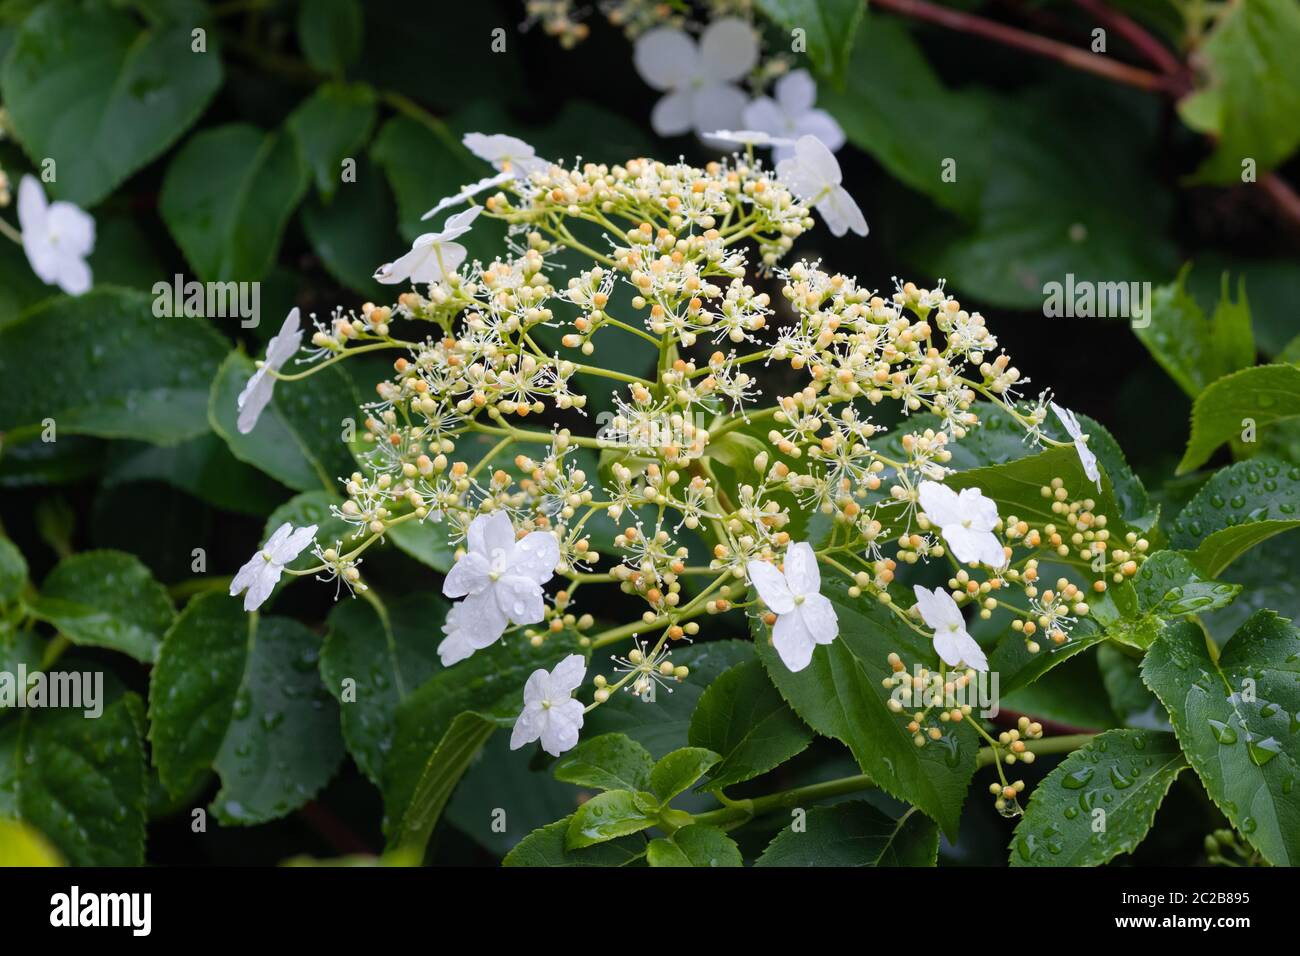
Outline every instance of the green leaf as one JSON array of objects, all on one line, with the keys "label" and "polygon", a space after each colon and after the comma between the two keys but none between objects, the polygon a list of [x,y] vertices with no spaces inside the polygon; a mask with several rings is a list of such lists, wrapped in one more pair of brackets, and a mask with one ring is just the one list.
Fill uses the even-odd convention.
[{"label": "green leaf", "polygon": [[[357,765],[370,779],[380,786],[385,759],[393,740],[397,707],[431,675],[436,667],[436,640],[432,639],[448,610],[447,601],[433,594],[410,595],[389,605],[372,596],[370,600],[341,601],[329,615],[325,642],[321,654],[321,672],[326,688],[340,703],[343,736]],[[345,689],[344,681],[354,682]]]},{"label": "green leaf", "polygon": [[773,769],[803,751],[811,741],[813,734],[793,712],[770,681],[759,661],[749,661],[729,669],[712,682],[700,699],[691,720],[689,735],[691,745],[717,752],[723,758],[712,770],[705,790],[718,790],[752,778]]},{"label": "green leaf", "polygon": [[397,234],[397,223],[393,200],[378,169],[363,156],[358,159],[356,182],[342,182],[328,204],[316,195],[309,197],[302,207],[301,221],[312,247],[330,274],[341,283],[361,295],[381,301],[386,297],[382,286],[373,279],[374,269],[392,257]]},{"label": "green leaf", "polygon": [[[1077,728],[1102,729],[1116,726],[1118,721],[1112,708],[1096,662],[1090,655],[1077,655],[1049,671],[1041,677],[1011,693],[1002,693],[999,702],[1000,709]],[[1108,646],[1103,644],[1097,652]]]},{"label": "green leaf", "polygon": [[572,817],[567,828],[565,844],[568,849],[575,850],[612,840],[645,830],[658,823],[658,815],[649,815],[642,811],[633,793],[622,790],[613,790],[600,793],[584,803]]},{"label": "green leaf", "polygon": [[1185,287],[1191,268],[1190,262],[1180,272],[1175,282],[1155,289],[1152,296],[1150,314],[1147,322],[1133,323],[1134,332],[1161,366],[1190,397],[1195,398],[1210,382],[1255,363],[1255,349],[1249,303],[1246,296],[1244,277],[1240,282],[1237,302],[1231,300],[1227,272],[1222,273],[1220,297],[1212,316],[1207,319],[1198,301]]},{"label": "green leaf", "polygon": [[458,782],[474,758],[497,728],[495,720],[467,711],[456,716],[432,753],[411,794],[410,801],[402,818],[402,825],[393,842],[394,847],[415,851],[425,847],[440,816]]},{"label": "green leaf", "polygon": [[939,832],[934,822],[919,813],[909,811],[896,821],[864,801],[849,801],[828,807],[809,808],[802,830],[796,830],[793,823],[776,836],[756,862],[759,867],[798,867],[821,866],[844,867],[933,867],[937,859]]},{"label": "green leaf", "polygon": [[189,264],[203,280],[251,282],[263,279],[274,265],[284,228],[308,186],[309,174],[293,137],[281,131],[267,133],[250,125],[232,124],[203,131],[190,139],[170,161],[159,200],[159,211]]},{"label": "green leaf", "polygon": [[1024,815],[1014,833],[1010,858],[1011,866],[1100,866],[1122,853],[1132,852],[1150,830],[1158,807],[1176,778],[1189,765],[1172,733],[1141,730],[1110,730],[1100,735],[1062,761],[1033,791]]},{"label": "green leaf", "polygon": [[1141,610],[1164,617],[1176,617],[1206,613],[1227,606],[1241,590],[1242,586],[1204,579],[1182,553],[1165,550],[1152,555],[1144,562],[1133,581]]},{"label": "green leaf", "polygon": [[44,419],[53,419],[56,439],[70,433],[171,444],[192,438],[206,431],[206,393],[227,346],[205,321],[190,318],[156,319],[149,296],[105,287],[76,298],[58,297],[33,308],[23,319],[0,330],[0,431],[40,433]]},{"label": "green leaf", "polygon": [[4,99],[18,137],[36,164],[48,158],[57,163],[57,179],[48,187],[55,197],[86,207],[95,205],[130,175],[164,152],[201,114],[222,83],[221,55],[214,48],[203,54],[191,51],[191,29],[204,12],[196,5],[178,5],[177,16],[146,27],[124,9],[65,1],[42,4],[22,22],[0,76]]},{"label": "green leaf", "polygon": [[374,90],[363,84],[330,83],[322,85],[289,116],[285,124],[296,138],[301,156],[313,170],[317,191],[327,199],[333,197],[342,180],[342,164],[345,159],[358,159],[358,153],[370,137],[376,118],[376,100]]},{"label": "green leaf", "polygon": [[818,72],[832,79],[838,87],[843,87],[856,32],[864,14],[865,4],[854,0],[759,0],[758,5],[761,11],[787,31],[799,29],[804,31],[808,55]]},{"label": "green leaf", "polygon": [[647,861],[651,867],[743,867],[743,860],[737,844],[721,830],[707,824],[691,824],[675,831],[670,837],[653,839],[647,846]]},{"label": "green leaf", "polygon": [[657,797],[661,805],[667,805],[671,799],[690,787],[721,759],[718,753],[699,747],[686,747],[671,752],[663,757],[655,764],[651,774],[650,789]]},{"label": "green leaf", "polygon": [[1191,128],[1211,136],[1217,144],[1213,155],[1197,170],[1193,181],[1228,185],[1242,182],[1243,160],[1255,160],[1259,175],[1280,165],[1300,144],[1300,63],[1294,53],[1300,42],[1300,11],[1291,0],[1241,0],[1224,8],[1213,28],[1198,49],[1198,61],[1208,72],[1208,85],[1179,102],[1179,115]]},{"label": "green leaf", "polygon": [[1170,726],[1165,712],[1159,701],[1143,683],[1140,671],[1140,661],[1129,655],[1117,645],[1105,644],[1098,648],[1097,663],[1112,709],[1124,725],[1143,729],[1166,729]]},{"label": "green leaf", "polygon": [[0,246],[0,330],[19,319],[25,310],[39,302],[58,293],[58,288],[47,286],[36,277],[20,245],[10,242],[6,242]]},{"label": "green leaf", "polygon": [[0,606],[11,601],[21,593],[28,580],[28,566],[20,550],[8,538],[0,537]]},{"label": "green leaf", "polygon": [[328,367],[300,381],[278,383],[272,400],[251,432],[244,434],[237,429],[237,398],[256,368],[253,361],[239,353],[231,353],[220,367],[211,386],[208,413],[213,430],[223,438],[236,458],[256,467],[286,485],[297,490],[337,490],[338,478],[350,474],[356,467],[342,436],[346,422],[358,420],[358,401],[349,378],[335,366]]},{"label": "green leaf", "polygon": [[14,795],[10,810],[44,834],[72,866],[138,866],[144,863],[146,779],[145,758],[139,731],[143,721],[140,697],[127,692],[105,706],[98,719],[86,719],[81,710],[53,709],[25,713],[21,721],[0,729],[0,788]]},{"label": "green leaf", "polygon": [[560,758],[553,767],[553,774],[557,780],[599,790],[621,790],[642,791],[650,787],[651,773],[655,765],[652,757],[644,747],[622,734],[610,733],[588,739]]},{"label": "green leaf", "polygon": [[1300,862],[1300,794],[1293,785],[1300,771],[1300,741],[1295,732],[1296,715],[1300,712],[1300,632],[1292,623],[1266,610],[1253,615],[1216,655],[1202,629],[1189,622],[1167,629],[1151,647],[1142,665],[1142,678],[1165,706],[1185,755],[1214,801],[1241,834],[1272,864],[1285,867]]},{"label": "green leaf", "polygon": [[63,865],[61,856],[38,830],[20,821],[0,818],[0,867],[51,867]]},{"label": "green leaf", "polygon": [[566,835],[574,817],[570,816],[532,832],[519,843],[503,860],[503,866],[512,867],[615,867],[633,864],[646,855],[646,843],[642,837],[634,835],[572,850],[566,846]]},{"label": "green leaf", "polygon": [[673,688],[673,694],[658,693],[652,701],[644,701],[636,694],[618,694],[588,715],[584,727],[584,734],[594,735],[612,732],[623,733],[642,745],[656,758],[689,744],[689,729],[693,714],[706,688],[724,671],[738,663],[753,659],[753,643],[746,641],[723,640],[702,642],[686,647],[677,647],[672,650],[673,664],[689,666],[690,678]]},{"label": "green leaf", "polygon": [[175,618],[175,611],[165,588],[155,580],[149,570],[133,555],[116,551],[96,551],[73,555],[59,562],[46,578],[39,597],[29,607],[35,616],[55,627],[77,645],[103,647],[120,651],[150,665],[157,659],[160,643]]},{"label": "green leaf", "polygon": [[780,660],[770,642],[768,628],[755,618],[751,623],[758,654],[774,684],[793,709],[813,730],[848,744],[861,769],[886,793],[913,804],[939,823],[946,833],[955,838],[962,804],[975,766],[977,743],[973,730],[964,725],[946,725],[943,737],[918,748],[906,728],[906,719],[887,709],[891,692],[880,684],[892,671],[887,656],[895,651],[909,661],[935,661],[932,642],[917,634],[877,601],[850,599],[842,581],[823,582],[823,593],[835,604],[840,634],[832,644],[818,646],[808,668],[791,673]]},{"label": "green leaf", "polygon": [[1212,476],[1177,516],[1170,533],[1170,544],[1174,548],[1191,552],[1191,561],[1208,577],[1215,578],[1242,553],[1274,535],[1300,526],[1300,468],[1261,457],[1222,469]]},{"label": "green leaf", "polygon": [[[534,669],[550,668],[572,650],[554,638],[537,647],[517,634],[507,634],[504,639],[450,668],[440,668],[397,706],[392,746],[385,761],[382,774],[385,810],[385,829],[390,846],[411,846],[401,835],[417,838],[430,833],[438,815],[414,804],[418,784],[435,765],[439,749],[449,735],[454,719],[469,712],[500,726],[512,725],[522,705],[522,687]],[[435,634],[440,621],[427,621],[427,629]],[[449,749],[444,755],[458,753]]]},{"label": "green leaf", "polygon": [[1223,442],[1239,439],[1249,422],[1256,428],[1300,416],[1300,367],[1285,364],[1256,366],[1232,373],[1211,383],[1197,397],[1193,406],[1190,439],[1176,473],[1182,474],[1201,466]]},{"label": "green leaf", "polygon": [[319,71],[333,75],[338,74],[358,59],[361,51],[364,32],[364,21],[361,6],[356,0],[302,0],[299,9],[297,25],[299,43],[309,63]]},{"label": "green leaf", "polygon": [[294,620],[245,613],[236,598],[210,593],[193,599],[168,633],[150,679],[150,736],[154,763],[164,786],[174,795],[185,791],[212,766],[224,783],[210,809],[226,825],[249,825],[281,817],[306,803],[328,782],[343,755],[336,704],[323,688],[317,673],[320,639]]},{"label": "green leaf", "polygon": [[257,516],[269,513],[283,497],[283,488],[261,472],[234,458],[227,446],[217,435],[207,432],[197,437],[171,447],[115,442],[111,445],[104,475],[104,485],[108,487],[139,481],[162,481],[187,492],[219,509]]}]

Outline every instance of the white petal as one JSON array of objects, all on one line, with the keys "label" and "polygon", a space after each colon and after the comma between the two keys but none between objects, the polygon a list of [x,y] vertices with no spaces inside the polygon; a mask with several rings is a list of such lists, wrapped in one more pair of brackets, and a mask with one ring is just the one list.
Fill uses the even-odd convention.
[{"label": "white petal", "polygon": [[[800,201],[809,202],[815,200],[831,187],[823,181],[811,170],[805,167],[796,156],[778,161],[776,171],[779,179]],[[792,149],[797,150],[797,142]]]},{"label": "white petal", "polygon": [[547,723],[540,736],[542,748],[553,756],[559,756],[574,747],[579,739],[579,733],[584,721],[584,707],[578,700],[572,700],[557,704],[553,704],[549,711]]},{"label": "white petal", "polygon": [[791,72],[776,82],[774,90],[776,100],[784,111],[795,116],[799,116],[812,110],[816,100],[817,86],[808,70],[800,69]]},{"label": "white petal", "polygon": [[490,582],[489,572],[490,566],[487,557],[471,550],[456,562],[446,576],[443,586],[443,594],[448,597],[455,598],[478,593],[484,590]]},{"label": "white petal", "polygon": [[[410,270],[410,278],[413,283],[436,284],[457,270],[467,257],[467,251],[464,246],[454,242],[436,242],[429,245],[424,251],[424,255],[416,258]],[[482,207],[471,207],[477,209]]]},{"label": "white petal", "polygon": [[838,150],[845,143],[845,135],[842,129],[830,114],[822,110],[812,110],[799,117],[794,132],[798,135],[810,135],[815,137],[825,144],[832,151]]},{"label": "white petal", "polygon": [[48,206],[46,222],[47,231],[58,236],[58,246],[70,258],[82,258],[92,252],[95,242],[95,223],[92,217],[74,204],[63,201],[57,201]]},{"label": "white petal", "polygon": [[667,93],[656,103],[651,114],[651,125],[656,134],[663,136],[671,136],[681,134],[693,129],[693,93],[685,91]]},{"label": "white petal", "polygon": [[932,524],[940,527],[952,524],[960,524],[965,517],[960,509],[958,496],[956,492],[944,485],[933,481],[923,481],[918,488],[918,496],[921,509]]},{"label": "white petal", "polygon": [[804,626],[814,641],[819,644],[830,644],[838,634],[838,619],[834,606],[830,600],[821,594],[812,594],[805,597],[804,602],[795,611],[801,618]]},{"label": "white petal", "polygon": [[507,562],[507,568],[516,574],[524,576],[538,584],[544,584],[551,579],[560,560],[560,549],[555,536],[549,532],[541,531],[533,531],[515,544],[513,553]]},{"label": "white petal", "polygon": [[679,28],[660,27],[642,34],[635,43],[633,61],[637,72],[648,85],[657,90],[664,91],[684,86],[697,75],[700,67],[699,54],[695,41]]},{"label": "white petal", "polygon": [[936,588],[931,591],[919,585],[913,585],[920,615],[925,624],[935,631],[945,630],[954,623],[964,627],[964,621],[960,609],[949,593],[942,588]]},{"label": "white petal", "polygon": [[1002,545],[993,533],[957,525],[945,525],[942,530],[943,537],[955,558],[962,563],[981,563],[999,570],[1006,565],[1006,556]]},{"label": "white petal", "polygon": [[271,551],[272,555],[272,560],[280,564],[286,564],[296,558],[299,554],[313,543],[318,526],[314,524],[293,531],[284,541]]},{"label": "white petal", "polygon": [[463,204],[476,195],[487,190],[514,180],[515,176],[510,171],[481,179],[477,182],[466,187],[457,194],[443,198],[431,209],[421,216],[422,221],[431,219],[444,209]]},{"label": "white petal", "polygon": [[761,97],[752,101],[745,107],[742,118],[745,126],[750,129],[761,131],[774,136],[781,136],[790,133],[785,115],[774,100],[768,97]]},{"label": "white petal", "polygon": [[509,622],[500,607],[493,588],[486,588],[477,592],[467,595],[461,603],[461,610],[458,619],[458,627],[477,648],[485,647],[495,642],[505,631]]},{"label": "white petal", "polygon": [[515,750],[538,739],[542,734],[547,724],[547,712],[539,704],[527,703],[521,711],[513,728],[510,743],[510,749]]},{"label": "white petal", "polygon": [[703,33],[700,42],[700,71],[703,76],[720,81],[738,80],[746,75],[758,61],[759,51],[757,38],[754,29],[747,23],[739,18],[730,17],[713,21]]},{"label": "white petal", "polygon": [[713,129],[734,127],[740,123],[748,100],[746,94],[737,87],[726,83],[703,87],[695,91],[691,101],[692,127],[701,135]]},{"label": "white petal", "polygon": [[571,694],[581,686],[585,677],[586,669],[586,662],[582,655],[572,654],[561,660],[550,673],[550,692],[553,698]]},{"label": "white petal", "polygon": [[805,668],[810,662],[816,642],[804,623],[800,615],[793,613],[779,614],[773,630],[773,644],[785,666],[793,673]]},{"label": "white petal", "polygon": [[473,206],[449,217],[439,235],[441,240],[445,242],[455,239],[469,232],[473,223],[484,210],[482,206]]},{"label": "white petal", "polygon": [[750,581],[767,607],[779,615],[788,613],[794,609],[794,599],[785,577],[773,564],[752,559],[747,565],[747,570]]},{"label": "white petal", "polygon": [[460,631],[453,631],[438,644],[437,649],[443,667],[449,667],[472,656],[476,649],[474,645],[465,634]]},{"label": "white petal", "polygon": [[279,331],[268,343],[265,365],[278,371],[300,348],[302,336],[299,308],[295,307],[287,315]]},{"label": "white petal", "polygon": [[1081,437],[1082,433],[1081,428],[1076,416],[1069,410],[1052,402],[1051,407],[1054,412],[1065,428],[1067,432],[1072,439],[1077,439]]},{"label": "white petal", "polygon": [[241,434],[247,434],[254,429],[262,413],[271,400],[275,384],[275,380],[265,373],[265,369],[258,369],[249,379],[237,400],[238,411],[237,428]]},{"label": "white petal", "polygon": [[815,207],[834,236],[841,236],[850,231],[860,236],[867,236],[868,226],[860,208],[845,189],[835,185]]},{"label": "white petal", "polygon": [[20,227],[23,232],[44,233],[47,203],[43,188],[35,177],[29,174],[23,176],[19,186],[17,208]]},{"label": "white petal", "polygon": [[545,668],[540,668],[533,671],[526,682],[523,692],[524,699],[527,704],[538,704],[548,699],[550,687],[550,674]]},{"label": "white petal", "polygon": [[253,571],[249,585],[245,594],[244,607],[246,611],[254,611],[264,603],[271,594],[281,575],[281,566],[263,560],[262,567]]},{"label": "white petal", "polygon": [[789,546],[785,555],[784,572],[787,584],[793,595],[805,595],[818,594],[820,587],[820,574],[815,554],[811,545],[807,542],[798,542]]},{"label": "white petal", "polygon": [[499,554],[511,554],[516,545],[515,532],[509,516],[503,511],[496,511],[492,513],[475,517],[467,530],[467,543],[469,551],[482,556],[490,562]]},{"label": "white petal", "polygon": [[950,666],[956,666],[963,663],[980,671],[986,671],[988,667],[987,658],[977,642],[962,628],[954,631],[946,630],[935,634],[934,645],[937,652],[943,661]]},{"label": "white petal", "polygon": [[991,531],[997,524],[999,519],[996,502],[984,496],[978,488],[967,488],[962,490],[958,496],[958,508],[962,515],[963,519],[971,522],[971,526],[979,530]]},{"label": "white petal", "polygon": [[93,282],[92,272],[89,266],[83,259],[73,256],[67,256],[59,261],[54,283],[65,293],[74,296],[80,296],[91,289]]},{"label": "white petal", "polygon": [[1074,444],[1086,476],[1095,483],[1099,493],[1102,489],[1101,479],[1096,457],[1087,446],[1086,440],[1081,437],[1075,439]]},{"label": "white petal", "polygon": [[515,625],[522,625],[538,623],[544,619],[545,613],[544,595],[541,587],[529,578],[516,575],[506,575],[497,580],[490,588],[502,613]]},{"label": "white petal", "polygon": [[475,155],[494,164],[507,159],[529,157],[535,155],[534,148],[524,141],[515,137],[503,134],[486,135],[481,133],[473,132],[465,135],[461,141]]},{"label": "white petal", "polygon": [[796,159],[808,172],[824,185],[839,185],[843,179],[838,162],[829,148],[814,136],[802,136],[796,141],[795,148]]}]

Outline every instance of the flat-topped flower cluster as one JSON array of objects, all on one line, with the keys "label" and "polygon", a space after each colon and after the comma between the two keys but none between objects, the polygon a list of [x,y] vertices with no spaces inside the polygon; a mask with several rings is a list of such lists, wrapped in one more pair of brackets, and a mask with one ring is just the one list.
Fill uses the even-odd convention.
[{"label": "flat-topped flower cluster", "polygon": [[[940,668],[987,669],[986,657],[965,627],[964,608],[988,618],[1002,588],[1022,587],[1034,603],[1016,619],[1031,651],[1041,639],[1065,641],[1091,589],[1131,572],[1142,551],[1132,542],[1112,541],[1093,500],[1060,482],[1045,488],[1062,528],[1005,516],[978,488],[947,486],[953,447],[980,425],[981,409],[996,406],[1040,443],[1049,402],[1017,399],[1024,380],[983,320],[942,289],[900,283],[885,295],[791,254],[795,241],[821,218],[837,233],[864,224],[828,149],[808,136],[773,170],[748,151],[702,167],[637,158],[618,165],[548,163],[518,139],[472,134],[465,143],[498,171],[434,207],[433,215],[473,202],[376,272],[381,282],[410,285],[391,302],[314,321],[305,374],[355,355],[392,351],[392,372],[366,406],[355,473],[343,477],[336,515],[355,530],[337,545],[283,528],[240,574],[250,610],[266,598],[284,567],[310,546],[320,563],[290,574],[318,574],[360,588],[359,556],[401,524],[420,523],[456,550],[443,593],[457,601],[441,627],[440,655],[449,667],[502,639],[556,644],[557,670],[533,675],[512,746],[539,739],[554,754],[576,743],[583,715],[621,689],[640,693],[690,677],[670,659],[673,643],[700,634],[700,620],[738,608],[755,617],[787,668],[801,670],[839,631],[838,601],[876,600],[934,641]],[[302,342],[295,310],[242,398],[241,428],[252,428],[273,387]],[[900,563],[951,561],[949,588],[917,589],[915,607],[898,606],[890,588]],[[1037,558],[1064,549],[1088,555],[1095,579],[1038,592]],[[610,677],[594,674],[590,705],[567,706],[585,680],[591,652],[622,641],[635,643]],[[472,260],[462,240],[492,219],[506,224],[506,247],[493,261]],[[641,606],[631,620],[607,621],[609,602],[587,594],[600,586],[617,587]],[[600,384],[609,388],[614,424],[597,431],[587,410]],[[1060,409],[1091,478],[1099,474],[1077,422]],[[881,405],[902,410],[901,425],[889,431],[872,418]],[[631,347],[643,350],[641,365],[620,360]]]}]

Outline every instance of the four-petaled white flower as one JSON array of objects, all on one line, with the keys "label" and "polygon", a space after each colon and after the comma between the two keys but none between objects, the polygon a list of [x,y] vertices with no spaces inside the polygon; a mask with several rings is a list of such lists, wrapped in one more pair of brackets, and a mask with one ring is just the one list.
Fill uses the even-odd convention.
[{"label": "four-petaled white flower", "polygon": [[544,668],[534,671],[524,686],[524,705],[511,732],[510,749],[514,750],[539,739],[544,750],[556,757],[576,746],[584,719],[584,705],[571,695],[583,682],[587,669],[582,655],[573,654],[563,659],[548,673]]},{"label": "four-petaled white flower", "polygon": [[457,194],[443,198],[432,208],[420,217],[422,221],[432,218],[444,209],[464,204],[468,200],[482,192],[512,181],[516,178],[512,172],[503,172],[491,177],[484,178],[475,183],[465,187]]},{"label": "four-petaled white flower", "polygon": [[443,587],[443,594],[452,598],[463,597],[454,624],[454,633],[448,630],[449,655],[459,654],[468,646],[475,650],[488,646],[500,637],[509,624],[523,625],[541,622],[545,616],[545,605],[542,587],[553,575],[560,558],[559,545],[552,533],[536,530],[518,541],[509,517],[503,511],[476,517],[470,524],[467,535],[468,549],[447,574]]},{"label": "four-petaled white flower", "polygon": [[263,547],[240,569],[231,582],[229,593],[233,597],[246,590],[243,607],[247,611],[254,611],[270,596],[286,565],[312,544],[317,530],[316,524],[296,529],[286,521],[273,534]]},{"label": "four-petaled white flower", "polygon": [[952,554],[962,563],[978,562],[999,570],[1008,563],[1002,544],[992,531],[999,521],[996,503],[982,495],[978,488],[963,489],[959,494],[944,485],[931,481],[923,481],[919,488],[920,505],[930,523],[938,527]]},{"label": "four-petaled white flower", "polygon": [[465,246],[452,241],[470,231],[473,222],[482,211],[482,207],[475,206],[449,217],[441,232],[423,234],[417,237],[410,251],[396,260],[380,267],[374,274],[376,281],[385,284],[396,284],[409,280],[414,283],[434,284],[456,270],[465,260],[467,253]]},{"label": "four-petaled white flower", "polygon": [[64,201],[49,203],[39,182],[32,175],[25,175],[20,182],[17,209],[24,251],[35,274],[47,285],[56,285],[65,293],[76,296],[86,292],[92,287],[92,272],[85,260],[94,248],[96,232],[94,218],[74,204]]},{"label": "four-petaled white flower", "polygon": [[515,178],[526,179],[534,172],[546,172],[550,165],[549,161],[536,156],[534,148],[523,140],[504,134],[486,134],[471,132],[464,136],[462,142],[476,156],[487,161],[500,171],[509,173]]},{"label": "four-petaled white flower", "polygon": [[794,70],[780,79],[774,86],[774,97],[758,97],[747,106],[744,113],[744,124],[751,129],[765,132],[788,142],[774,145],[772,159],[779,161],[794,155],[793,141],[804,135],[810,135],[818,139],[832,152],[837,150],[845,143],[845,134],[839,125],[828,112],[814,107],[817,89],[815,82],[806,69]]},{"label": "four-petaled white flower", "polygon": [[299,308],[295,307],[289,312],[278,333],[268,342],[266,359],[250,378],[237,399],[238,413],[237,428],[242,435],[252,431],[263,411],[272,398],[275,385],[275,374],[299,350],[302,337]]},{"label": "four-petaled white flower", "polygon": [[809,665],[816,644],[830,644],[838,634],[838,619],[831,601],[820,594],[820,575],[815,554],[809,542],[791,544],[786,553],[783,572],[767,562],[751,560],[747,566],[749,578],[762,600],[777,617],[773,630],[773,643],[783,663],[791,671],[799,671]]},{"label": "four-petaled white flower", "polygon": [[841,184],[842,174],[837,160],[829,148],[815,136],[803,135],[795,142],[793,158],[781,160],[776,167],[778,177],[794,194],[817,210],[834,236],[842,236],[849,230],[860,236],[868,235],[868,227],[860,208]]},{"label": "four-petaled white flower", "polygon": [[1087,443],[1088,437],[1083,433],[1078,419],[1071,411],[1060,406],[1053,402],[1051,406],[1054,412],[1065,428],[1074,445],[1081,462],[1084,471],[1088,479],[1095,482],[1099,493],[1102,489],[1101,478],[1096,456],[1089,448]]},{"label": "four-petaled white flower", "polygon": [[693,129],[702,136],[709,131],[734,127],[742,116],[747,100],[746,95],[735,83],[753,68],[758,59],[758,43],[753,28],[742,20],[731,17],[713,21],[704,31],[698,43],[683,31],[672,27],[660,27],[644,33],[637,39],[634,50],[634,65],[644,81],[653,88],[666,93],[653,108],[650,125],[661,136],[677,135]]},{"label": "four-petaled white flower", "polygon": [[918,610],[925,624],[934,630],[934,646],[941,659],[950,666],[962,664],[980,671],[988,671],[988,661],[982,649],[966,630],[965,621],[960,609],[949,593],[942,588],[935,588],[932,592],[919,585],[914,586]]}]

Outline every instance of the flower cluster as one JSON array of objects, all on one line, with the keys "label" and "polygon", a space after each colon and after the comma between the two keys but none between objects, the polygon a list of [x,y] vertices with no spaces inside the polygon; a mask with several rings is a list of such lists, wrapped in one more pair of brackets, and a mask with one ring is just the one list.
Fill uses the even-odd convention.
[{"label": "flower cluster", "polygon": [[[448,667],[504,639],[582,649],[530,678],[512,746],[538,740],[553,754],[574,746],[585,713],[623,689],[643,697],[690,677],[671,657],[673,644],[699,634],[701,618],[740,609],[788,669],[801,670],[840,633],[839,601],[874,600],[933,643],[940,691],[989,668],[964,619],[966,606],[984,618],[1006,606],[1032,652],[1043,635],[1059,643],[1088,608],[1084,596],[1134,572],[1146,542],[1113,542],[1092,497],[1074,498],[1062,479],[1044,487],[1053,522],[1006,517],[981,489],[951,483],[952,449],[980,425],[981,408],[997,408],[1040,444],[1047,405],[1019,399],[1021,377],[980,317],[944,291],[902,283],[883,295],[809,260],[783,264],[796,240],[821,218],[833,230],[862,216],[842,185],[834,157],[813,137],[803,137],[774,171],[747,153],[701,167],[636,158],[618,165],[550,163],[513,137],[469,135],[465,144],[499,171],[436,206],[432,214],[481,199],[378,271],[381,280],[410,285],[391,302],[315,322],[305,374],[355,355],[389,351],[395,359],[364,410],[355,472],[343,478],[335,515],[353,529],[348,539],[316,544],[317,567],[286,568],[310,543],[317,529],[281,528],[231,585],[251,610],[267,598],[281,574],[318,575],[361,589],[360,556],[401,524],[416,524],[455,554],[442,591],[453,603],[437,650]],[[295,309],[240,398],[240,429],[251,430],[303,336]],[[915,589],[915,606],[899,607],[890,588],[900,564],[949,561],[949,588]],[[508,251],[489,262],[471,259],[458,239],[492,220],[505,224]],[[634,643],[609,676],[595,674],[590,705],[577,703],[589,653],[625,640]],[[1076,558],[1094,579],[1040,590],[1038,561]],[[920,744],[933,737],[925,688],[909,686],[904,716]],[[589,587],[615,586],[638,612],[611,622],[608,597],[587,601]],[[603,382],[614,424],[588,429],[587,402]],[[1070,433],[1088,469],[1096,466],[1075,421]],[[939,696],[939,725],[966,716]],[[887,406],[902,417],[892,431],[872,417]],[[643,364],[620,360],[636,346]]]}]

